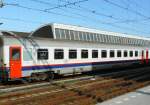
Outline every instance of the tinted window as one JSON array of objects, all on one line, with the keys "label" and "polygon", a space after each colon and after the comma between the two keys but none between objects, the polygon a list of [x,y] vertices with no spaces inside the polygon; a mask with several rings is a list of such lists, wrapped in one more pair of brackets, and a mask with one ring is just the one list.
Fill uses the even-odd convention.
[{"label": "tinted window", "polygon": [[75,40],[79,40],[78,36],[78,32],[76,31],[74,31],[74,36]]},{"label": "tinted window", "polygon": [[65,31],[62,29],[60,29],[60,34],[62,39],[63,39],[67,38],[65,36]]},{"label": "tinted window", "polygon": [[138,57],[138,51],[135,51],[135,57]]},{"label": "tinted window", "polygon": [[102,58],[106,58],[107,56],[107,51],[106,50],[102,50],[101,54]]},{"label": "tinted window", "polygon": [[94,36],[93,35],[95,34],[91,33],[90,34],[91,41],[94,41]]},{"label": "tinted window", "polygon": [[128,55],[127,51],[124,51],[124,57],[127,57]]},{"label": "tinted window", "polygon": [[96,37],[97,41],[100,41],[100,37],[99,34],[96,34]]},{"label": "tinted window", "polygon": [[55,32],[56,38],[60,38],[60,35],[58,27],[57,29],[56,27]]},{"label": "tinted window", "polygon": [[53,34],[52,27],[50,25],[46,25],[46,26],[40,28],[34,32],[33,33],[32,35],[36,37],[40,37],[49,38],[53,38]]},{"label": "tinted window", "polygon": [[130,51],[130,57],[133,57],[133,51]]},{"label": "tinted window", "polygon": [[121,57],[122,55],[121,54],[121,50],[118,50],[117,53],[117,57]]},{"label": "tinted window", "polygon": [[55,49],[54,56],[55,59],[63,59],[64,57],[64,53],[63,49]]},{"label": "tinted window", "polygon": [[80,41],[81,40],[83,40],[82,36],[82,32],[79,32]]},{"label": "tinted window", "polygon": [[77,57],[77,50],[69,50],[69,59],[76,59]]},{"label": "tinted window", "polygon": [[65,30],[66,38],[66,39],[70,39],[69,30]]},{"label": "tinted window", "polygon": [[92,50],[92,58],[98,58],[98,50]]},{"label": "tinted window", "polygon": [[74,31],[72,29],[70,32],[71,39],[74,40],[75,39],[74,36]]},{"label": "tinted window", "polygon": [[87,33],[87,40],[90,41],[90,33]]},{"label": "tinted window", "polygon": [[38,49],[37,52],[37,59],[40,60],[47,60],[48,58],[48,49]]},{"label": "tinted window", "polygon": [[12,54],[11,59],[14,60],[19,60],[20,58],[20,49],[14,48],[12,50]]},{"label": "tinted window", "polygon": [[82,32],[82,36],[83,40],[86,40],[86,37],[85,32]]},{"label": "tinted window", "polygon": [[97,41],[97,38],[95,33],[94,36],[94,41]]},{"label": "tinted window", "polygon": [[112,50],[110,50],[110,56],[111,58],[115,56],[115,52]]},{"label": "tinted window", "polygon": [[88,50],[81,50],[81,58],[88,58]]}]

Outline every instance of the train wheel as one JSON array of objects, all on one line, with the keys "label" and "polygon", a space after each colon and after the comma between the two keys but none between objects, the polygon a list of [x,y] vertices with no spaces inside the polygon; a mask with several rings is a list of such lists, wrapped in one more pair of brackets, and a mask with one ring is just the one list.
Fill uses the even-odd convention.
[{"label": "train wheel", "polygon": [[32,77],[27,77],[29,78],[23,78],[22,81],[24,84],[31,83],[33,82],[31,78]]},{"label": "train wheel", "polygon": [[52,82],[52,81],[54,78],[54,73],[52,72],[48,72],[47,75],[47,81]]}]

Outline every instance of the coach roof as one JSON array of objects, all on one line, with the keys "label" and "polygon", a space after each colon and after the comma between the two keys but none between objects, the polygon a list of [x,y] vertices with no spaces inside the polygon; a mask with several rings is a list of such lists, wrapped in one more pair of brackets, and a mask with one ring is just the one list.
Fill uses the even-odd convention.
[{"label": "coach roof", "polygon": [[[114,32],[108,31],[103,31],[98,29],[94,29],[80,26],[74,25],[61,24],[55,23],[50,23],[52,24],[47,24],[43,25],[36,30],[32,33],[31,34],[30,36],[45,37],[55,38],[55,35],[51,34],[56,30],[54,30],[55,28],[66,29],[76,31],[86,32],[90,33],[101,34],[105,34],[115,36],[124,37],[133,38],[147,40],[147,38],[138,36],[132,35],[121,33]],[[37,35],[37,31],[39,32],[40,31],[44,32],[42,33]],[[48,33],[45,32],[49,32],[49,36],[44,35]],[[150,39],[149,37],[148,39]]]},{"label": "coach roof", "polygon": [[51,23],[53,24],[47,24],[42,26],[30,34],[30,37],[39,37],[55,39],[66,40],[77,40],[81,41],[96,42],[104,43],[119,44],[136,45],[150,45],[150,39],[148,38],[147,38],[131,35],[121,33],[117,33],[113,32],[105,31],[94,29],[92,29],[85,27],[70,25],[61,24],[55,23]]}]

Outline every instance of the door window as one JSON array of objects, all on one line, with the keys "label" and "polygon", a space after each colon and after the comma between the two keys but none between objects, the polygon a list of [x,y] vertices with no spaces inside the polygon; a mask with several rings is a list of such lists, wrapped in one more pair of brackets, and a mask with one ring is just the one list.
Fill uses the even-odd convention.
[{"label": "door window", "polygon": [[19,60],[20,58],[20,49],[16,48],[14,48],[13,50],[12,48],[12,53],[11,60]]}]

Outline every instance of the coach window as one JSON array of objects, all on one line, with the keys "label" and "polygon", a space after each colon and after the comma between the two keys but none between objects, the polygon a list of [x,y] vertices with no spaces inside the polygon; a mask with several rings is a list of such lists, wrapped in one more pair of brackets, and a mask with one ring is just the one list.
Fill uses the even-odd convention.
[{"label": "coach window", "polygon": [[65,30],[66,38],[66,39],[70,39],[70,37],[69,30]]},{"label": "coach window", "polygon": [[82,32],[79,31],[79,34],[80,40],[83,40],[82,36]]},{"label": "coach window", "polygon": [[30,48],[28,49],[24,49],[23,52],[23,60],[26,61],[31,61],[32,59],[32,49]]},{"label": "coach window", "polygon": [[92,58],[98,58],[98,50],[92,50]]},{"label": "coach window", "polygon": [[75,40],[79,40],[78,33],[77,31],[74,31],[74,36]]},{"label": "coach window", "polygon": [[20,50],[18,48],[14,48],[13,50],[12,48],[12,52],[11,59],[14,60],[19,60],[21,56],[20,54]]},{"label": "coach window", "polygon": [[99,34],[102,35],[102,40],[104,44],[105,42],[105,35],[103,34]]},{"label": "coach window", "polygon": [[130,51],[130,57],[133,57],[133,51]]},{"label": "coach window", "polygon": [[56,38],[60,39],[61,38],[60,35],[58,27],[57,29],[56,27],[55,32]]},{"label": "coach window", "polygon": [[82,33],[82,40],[85,41],[84,36],[84,32],[80,32]]},{"label": "coach window", "polygon": [[57,59],[63,59],[64,57],[64,53],[63,49],[55,49],[54,54],[54,58]]},{"label": "coach window", "polygon": [[104,35],[103,34],[99,34],[100,38],[100,41],[104,43],[105,41]]},{"label": "coach window", "polygon": [[102,50],[101,52],[101,56],[102,58],[106,58],[107,56],[107,51],[106,50]]},{"label": "coach window", "polygon": [[138,57],[138,51],[135,51],[135,57]]},{"label": "coach window", "polygon": [[94,41],[93,35],[95,34],[91,33],[90,32],[91,41]]},{"label": "coach window", "polygon": [[115,55],[115,54],[114,50],[110,50],[110,58],[114,57]]},{"label": "coach window", "polygon": [[88,58],[88,50],[81,50],[81,58]]},{"label": "coach window", "polygon": [[72,30],[70,30],[70,34],[71,40],[72,40],[76,39],[74,37],[74,31]]},{"label": "coach window", "polygon": [[37,59],[40,60],[48,60],[48,49],[38,49],[37,52]]},{"label": "coach window", "polygon": [[76,59],[77,57],[77,50],[69,50],[69,59]]},{"label": "coach window", "polygon": [[128,56],[128,52],[126,51],[124,51],[124,57],[127,57]]},{"label": "coach window", "polygon": [[64,29],[60,29],[60,31],[61,39],[65,39],[66,37],[65,38],[65,33]]},{"label": "coach window", "polygon": [[96,34],[94,34],[94,41],[96,42],[97,41]]},{"label": "coach window", "polygon": [[122,55],[121,54],[121,50],[118,50],[117,53],[117,57],[121,57]]},{"label": "coach window", "polygon": [[112,43],[114,41],[112,36],[109,36],[109,40],[110,42],[108,43]]},{"label": "coach window", "polygon": [[85,42],[87,40],[86,36],[87,36],[85,32],[83,32],[83,37]]},{"label": "coach window", "polygon": [[113,36],[114,42],[116,45],[117,41],[117,37],[115,36]]},{"label": "coach window", "polygon": [[103,38],[105,44],[106,42],[106,35],[103,35]]},{"label": "coach window", "polygon": [[87,33],[87,41],[90,41],[90,33]]},{"label": "coach window", "polygon": [[96,38],[98,42],[100,41],[99,38],[99,34],[96,34]]},{"label": "coach window", "polygon": [[110,42],[109,41],[108,35],[105,36],[106,43]]}]

